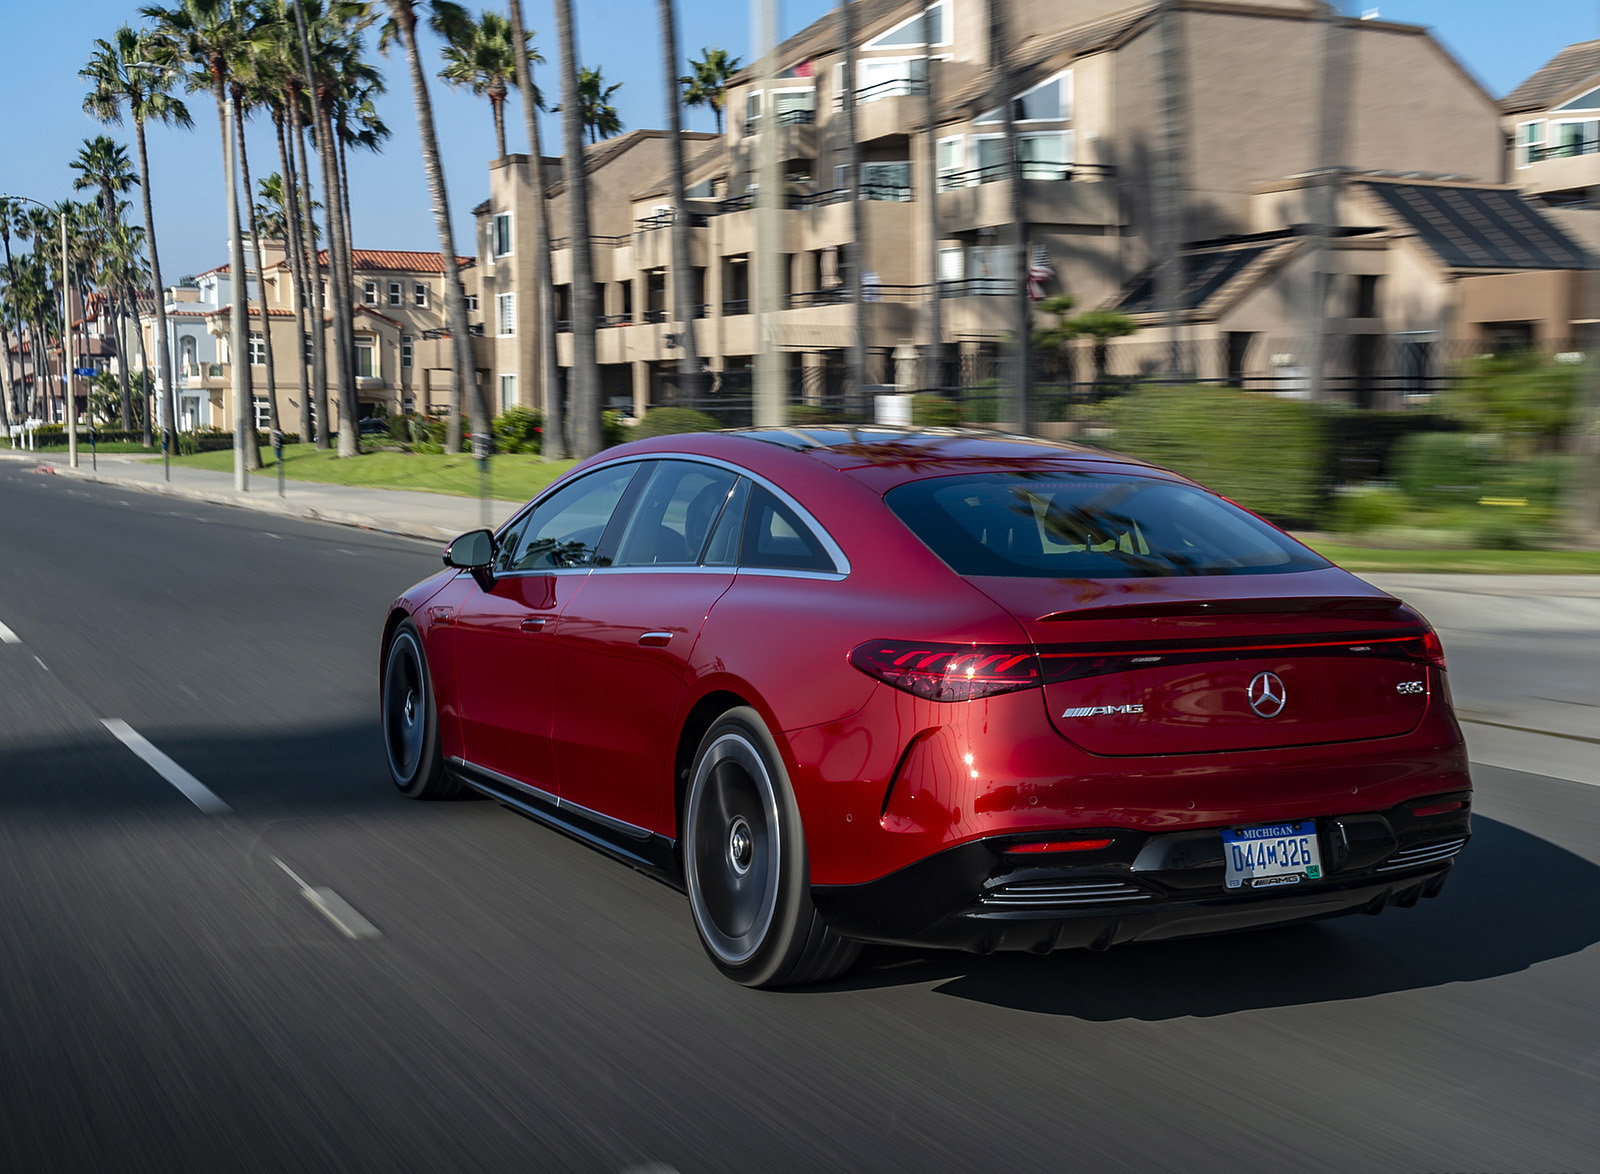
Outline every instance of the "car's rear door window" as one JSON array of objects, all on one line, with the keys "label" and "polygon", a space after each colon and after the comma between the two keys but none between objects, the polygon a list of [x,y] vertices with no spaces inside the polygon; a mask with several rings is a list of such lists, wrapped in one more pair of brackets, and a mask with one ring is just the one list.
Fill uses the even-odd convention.
[{"label": "car's rear door window", "polygon": [[958,574],[1060,578],[1115,578],[1293,572],[1329,566],[1324,559],[1253,515],[1215,495],[1186,484],[1156,478],[1098,472],[994,472],[923,480],[896,487],[884,498],[895,514]]},{"label": "car's rear door window", "polygon": [[611,566],[692,566],[698,563],[712,529],[724,507],[738,477],[732,471],[692,461],[664,460],[658,462],[629,517]]},{"label": "car's rear door window", "polygon": [[[640,465],[634,462],[599,469],[565,485],[533,507],[513,545],[505,542],[497,569],[507,572],[548,570],[556,568],[592,566],[607,525]],[[509,556],[504,553],[507,546],[512,547]]]}]

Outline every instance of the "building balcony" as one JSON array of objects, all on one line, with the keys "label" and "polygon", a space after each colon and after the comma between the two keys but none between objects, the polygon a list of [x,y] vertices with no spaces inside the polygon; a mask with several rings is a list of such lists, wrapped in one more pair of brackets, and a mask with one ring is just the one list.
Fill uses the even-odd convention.
[{"label": "building balcony", "polygon": [[1569,191],[1600,187],[1600,140],[1588,140],[1533,150],[1529,164],[1514,169],[1511,181],[1528,194]]},{"label": "building balcony", "polygon": [[[1022,166],[1025,214],[1030,223],[1107,226],[1123,222],[1113,168],[1102,164],[1024,162]],[[937,209],[941,232],[950,235],[1013,223],[1006,166],[999,165],[941,175]]]}]

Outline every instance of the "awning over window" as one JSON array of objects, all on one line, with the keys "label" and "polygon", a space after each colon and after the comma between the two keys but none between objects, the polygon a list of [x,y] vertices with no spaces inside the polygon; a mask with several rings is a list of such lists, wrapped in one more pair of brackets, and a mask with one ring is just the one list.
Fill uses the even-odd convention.
[{"label": "awning over window", "polygon": [[1365,181],[1363,185],[1449,269],[1575,269],[1592,267],[1594,259],[1515,192],[1506,189]]}]

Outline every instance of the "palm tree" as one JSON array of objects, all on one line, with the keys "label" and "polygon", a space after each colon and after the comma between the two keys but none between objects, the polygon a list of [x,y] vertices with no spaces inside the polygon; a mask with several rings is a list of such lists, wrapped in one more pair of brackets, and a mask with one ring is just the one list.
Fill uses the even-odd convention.
[{"label": "palm tree", "polygon": [[[73,190],[97,189],[100,193],[104,228],[108,233],[120,219],[116,199],[138,183],[124,146],[103,134],[87,140],[69,166],[78,173],[73,182]],[[118,378],[122,400],[122,428],[126,431],[132,427],[131,391],[128,382],[126,357],[121,352],[124,333],[120,328],[121,313],[113,313],[118,322]]]},{"label": "palm tree", "polygon": [[860,184],[862,168],[862,148],[858,137],[856,108],[857,64],[854,0],[841,0],[840,7],[845,59],[841,101],[847,165],[846,190],[850,206],[851,238],[846,276],[848,295],[852,307],[848,354],[849,389],[845,402],[850,415],[859,417],[869,410],[866,389],[866,328],[863,289],[865,233]]},{"label": "palm tree", "polygon": [[[443,52],[445,67],[438,76],[453,87],[468,86],[474,95],[487,97],[491,103],[499,158],[507,156],[504,107],[510,88],[518,83],[516,41],[509,20],[493,10],[485,9],[476,24],[468,20],[450,31],[454,34]],[[543,58],[532,48],[528,34],[523,33],[523,44],[531,62],[543,63]],[[535,89],[531,99],[536,106],[542,105]]]},{"label": "palm tree", "polygon": [[[120,291],[119,304],[122,311],[118,316],[118,352],[120,361],[128,333],[125,320],[130,310],[134,321],[140,363],[137,396],[148,396],[153,385],[148,377],[149,363],[142,330],[138,323],[138,291],[147,287],[149,274],[141,259],[146,237],[144,229],[128,223],[119,210],[116,222],[105,237],[103,271],[108,287]],[[150,403],[146,402],[141,405],[140,418],[143,444],[148,448],[153,442]]]},{"label": "palm tree", "polygon": [[[612,96],[624,83],[604,86],[601,67],[583,68],[578,76],[576,105],[580,113],[579,124],[588,135],[591,144],[621,133],[625,128],[610,100]],[[564,97],[563,106],[556,107],[556,112],[562,112],[567,103]]]},{"label": "palm tree", "polygon": [[539,385],[545,419],[541,451],[547,459],[563,459],[566,454],[565,422],[558,365],[553,280],[543,155],[537,109],[543,103],[532,78],[531,32],[524,30],[520,0],[509,0],[509,12],[517,69],[518,85],[521,90],[530,151],[530,182],[534,221],[535,277],[539,327]]},{"label": "palm tree", "polygon": [[[444,267],[446,307],[453,346],[454,389],[446,445],[448,451],[459,451],[461,408],[469,404],[474,439],[489,437],[488,407],[476,388],[476,366],[463,289],[458,268],[446,186],[439,153],[429,89],[416,37],[417,0],[385,0],[390,14],[380,40],[380,50],[398,38],[407,56],[427,180]],[[458,6],[433,0],[431,27],[447,39],[465,16]]]},{"label": "palm tree", "polygon": [[[575,455],[583,459],[598,453],[603,446],[596,346],[596,312],[588,185],[582,138],[585,127],[577,61],[578,49],[571,0],[554,0],[561,55],[562,105],[568,113],[563,116],[564,170],[572,245],[572,316],[573,362],[571,385],[572,438]],[[593,74],[598,85],[598,71]]]},{"label": "palm tree", "polygon": [[717,135],[722,135],[727,82],[741,68],[741,60],[719,47],[711,46],[702,49],[700,58],[689,60],[690,74],[679,78],[679,84],[683,87],[682,100],[689,107],[707,107],[712,111]]},{"label": "palm tree", "polygon": [[[307,328],[305,258],[300,249],[300,221],[296,188],[292,176],[287,182],[281,173],[275,172],[259,181],[258,189],[261,199],[255,210],[264,238],[283,241],[294,291],[295,337],[303,341],[310,333]],[[295,348],[297,384],[299,395],[299,435],[308,442],[312,433],[311,403],[307,376],[306,349],[303,343]],[[288,161],[281,111],[274,114],[281,155]]]},{"label": "palm tree", "polygon": [[[223,152],[226,186],[231,190],[233,177],[227,174],[231,157],[232,121],[239,116],[229,104],[228,82],[234,64],[245,57],[249,30],[232,0],[179,0],[167,10],[154,5],[141,8],[141,15],[155,23],[153,33],[161,59],[187,63],[194,70],[187,83],[192,92],[209,88],[216,104]],[[230,200],[227,210],[230,244],[229,276],[233,304],[229,348],[234,371],[233,387],[236,400],[236,444],[247,471],[262,466],[254,426],[247,426],[248,352],[246,333],[247,286],[237,204]]]},{"label": "palm tree", "polygon": [[145,231],[153,287],[158,359],[164,395],[164,416],[168,432],[176,430],[175,381],[167,332],[163,284],[155,231],[145,129],[149,121],[190,129],[193,124],[184,102],[172,93],[177,74],[157,59],[150,34],[124,24],[114,32],[110,41],[97,39],[95,53],[79,76],[92,86],[84,101],[85,111],[103,123],[120,125],[125,110],[134,123]]},{"label": "palm tree", "polygon": [[1078,315],[1067,323],[1079,334],[1093,339],[1093,358],[1096,386],[1105,382],[1109,340],[1134,334],[1139,328],[1139,324],[1128,314],[1114,310],[1091,310]]},{"label": "palm tree", "polygon": [[[246,215],[255,267],[257,298],[261,317],[263,350],[270,429],[276,431],[280,429],[277,401],[275,371],[270,316],[264,279],[264,263],[255,202],[250,198],[251,184],[245,133],[245,123],[251,110],[262,103],[263,80],[253,60],[247,56],[239,65],[229,83],[233,102]],[[249,306],[247,279],[241,279],[240,286],[244,291],[246,314],[248,320]]]},{"label": "palm tree", "polygon": [[[33,329],[35,318],[32,308],[33,298],[26,278],[19,275],[11,244],[14,223],[19,225],[25,216],[25,205],[5,197],[0,197],[0,240],[3,244],[6,263],[8,306],[18,337],[19,365],[19,387],[12,390],[17,409],[25,418],[32,414],[30,409],[36,395],[38,338]],[[34,358],[33,380],[25,382],[20,378],[26,369],[27,357],[31,351]],[[8,378],[10,370],[10,343],[7,337],[0,335],[0,345],[3,345]]]},{"label": "palm tree", "polygon": [[669,172],[673,218],[671,229],[671,257],[674,318],[680,337],[678,364],[680,394],[691,399],[698,398],[701,379],[695,327],[695,303],[690,286],[694,272],[691,263],[689,234],[690,226],[685,194],[680,108],[681,94],[678,75],[677,19],[673,0],[658,0],[664,63],[665,103],[668,112]]},{"label": "palm tree", "polygon": [[1039,301],[1039,310],[1056,318],[1054,324],[1035,329],[1032,334],[1032,344],[1041,351],[1055,353],[1059,369],[1054,374],[1065,376],[1064,383],[1074,383],[1071,343],[1083,333],[1069,316],[1076,303],[1076,298],[1071,293],[1058,293]]}]

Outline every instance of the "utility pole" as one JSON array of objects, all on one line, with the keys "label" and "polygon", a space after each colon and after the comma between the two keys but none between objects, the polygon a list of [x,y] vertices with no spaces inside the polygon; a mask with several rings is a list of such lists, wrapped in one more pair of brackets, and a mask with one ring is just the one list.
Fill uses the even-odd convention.
[{"label": "utility pole", "polygon": [[783,356],[777,345],[780,292],[781,216],[783,197],[778,150],[779,130],[773,107],[773,82],[776,72],[777,23],[776,0],[753,0],[752,21],[760,64],[757,71],[764,88],[759,136],[757,146],[759,184],[756,205],[756,244],[752,260],[754,269],[757,353],[754,357],[753,410],[756,427],[781,427],[786,419]]},{"label": "utility pole", "polygon": [[847,180],[845,189],[850,208],[851,238],[845,274],[851,323],[848,333],[848,357],[846,409],[850,416],[857,418],[872,414],[873,406],[867,395],[867,334],[863,284],[865,265],[865,230],[862,203],[860,146],[857,129],[856,96],[858,81],[854,0],[840,0],[842,35],[844,42],[844,79],[840,94],[844,135],[846,140]]},{"label": "utility pole", "polygon": [[[928,276],[922,382],[924,390],[939,391],[947,385],[939,260],[940,232],[937,205],[939,187],[938,170],[938,149],[939,131],[936,81],[938,66],[935,56],[932,23],[933,1],[924,4],[922,20],[926,78],[924,91],[925,155],[921,178],[923,231],[926,239],[926,263]],[[948,20],[948,9],[941,9],[941,21]]]},{"label": "utility pole", "polygon": [[1009,413],[1011,425],[1022,435],[1030,434],[1032,425],[1033,373],[1031,359],[1031,303],[1028,285],[1030,264],[1025,192],[1014,117],[1011,73],[1006,60],[1006,36],[1002,0],[988,0],[990,73],[994,99],[1001,111],[1007,186],[1014,234],[1015,250],[1011,260],[1011,329],[1013,340],[1012,402]]},{"label": "utility pole", "polygon": [[1154,199],[1153,216],[1157,304],[1165,314],[1169,345],[1167,376],[1175,380],[1186,374],[1182,334],[1184,273],[1182,260],[1183,222],[1181,203],[1183,195],[1180,173],[1182,97],[1181,88],[1181,54],[1178,23],[1179,17],[1174,0],[1161,0],[1156,16],[1159,61],[1160,143],[1153,188]]},{"label": "utility pole", "polygon": [[62,374],[68,442],[69,465],[74,468],[79,466],[75,414],[75,386],[70,351],[71,327],[69,293],[70,288],[66,207],[64,203],[59,213],[62,274]]},{"label": "utility pole", "polygon": [[1330,0],[1323,17],[1324,30],[1322,87],[1316,142],[1317,157],[1310,190],[1313,233],[1313,257],[1308,314],[1309,352],[1308,356],[1310,400],[1319,404],[1327,401],[1328,301],[1333,282],[1332,243],[1338,220],[1339,177],[1344,165],[1344,136],[1349,40],[1339,0]]}]

